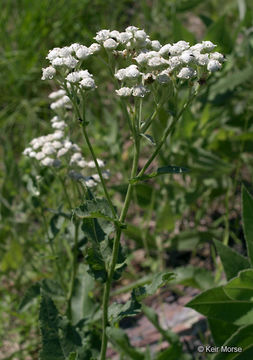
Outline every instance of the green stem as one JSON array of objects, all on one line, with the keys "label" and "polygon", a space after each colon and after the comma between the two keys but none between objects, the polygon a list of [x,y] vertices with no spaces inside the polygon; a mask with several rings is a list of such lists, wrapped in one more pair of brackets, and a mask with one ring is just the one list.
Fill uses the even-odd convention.
[{"label": "green stem", "polygon": [[181,110],[175,117],[172,122],[168,124],[163,135],[161,140],[158,144],[155,150],[142,169],[138,174],[137,177],[141,177],[145,172],[149,166],[158,154],[160,150],[166,141],[169,134],[174,130],[176,125],[178,121],[181,117],[184,112],[188,107],[189,106],[196,95],[197,94],[197,90],[193,95],[189,97],[188,101],[185,103]]},{"label": "green stem", "polygon": [[79,227],[79,223],[77,220],[75,223],[74,248],[73,249],[72,269],[70,283],[70,285],[67,300],[68,303],[67,312],[69,316],[69,317],[71,321],[71,301],[73,294],[74,289],[75,281],[77,270],[78,265],[77,261],[78,249],[78,237]]},{"label": "green stem", "polygon": [[111,209],[113,215],[115,219],[117,219],[117,215],[113,205],[107,189],[102,173],[99,165],[97,159],[90,141],[86,130],[86,127],[83,119],[82,124],[82,126],[83,134],[94,162],[104,191],[105,195]]},{"label": "green stem", "polygon": [[[100,360],[105,360],[106,356],[107,344],[108,341],[106,333],[106,329],[108,322],[108,309],[110,293],[111,286],[114,273],[115,266],[117,261],[119,247],[121,234],[122,233],[122,229],[118,227],[116,231],[116,235],[114,240],[112,254],[112,259],[109,267],[108,276],[104,289],[103,302],[103,325],[102,344],[100,358]],[[128,187],[127,192],[124,203],[119,220],[119,222],[124,222],[128,211],[131,199],[134,184],[129,184]],[[131,177],[135,176],[137,172],[138,164],[140,149],[140,145],[139,136],[135,136],[135,146],[133,164],[131,172]]]}]

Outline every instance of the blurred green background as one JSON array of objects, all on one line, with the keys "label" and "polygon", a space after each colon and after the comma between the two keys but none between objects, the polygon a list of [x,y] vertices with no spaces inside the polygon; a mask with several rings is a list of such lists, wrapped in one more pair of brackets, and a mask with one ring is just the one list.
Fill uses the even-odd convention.
[{"label": "blurred green background", "polygon": [[[152,183],[141,184],[136,187],[135,202],[142,209],[127,233],[128,238],[134,241],[134,249],[145,247],[150,256],[143,268],[143,273],[173,263],[172,252],[189,252],[210,243],[212,238],[217,238],[243,249],[244,243],[241,237],[239,199],[241,182],[252,183],[253,144],[253,65],[253,5],[251,0],[205,0],[116,1],[88,0],[2,0],[0,16],[0,127],[1,188],[0,201],[0,274],[1,278],[0,303],[1,322],[0,333],[0,359],[37,359],[38,336],[36,306],[27,313],[17,313],[17,306],[24,291],[31,282],[51,275],[50,258],[47,252],[48,245],[43,241],[44,234],[40,215],[36,213],[38,200],[54,208],[57,201],[57,190],[53,197],[50,188],[53,181],[48,175],[47,184],[39,200],[35,196],[33,185],[35,175],[31,166],[22,156],[22,152],[32,138],[48,132],[51,115],[47,94],[54,89],[50,83],[41,81],[41,68],[47,66],[45,58],[49,49],[75,43],[90,44],[97,31],[104,28],[122,30],[131,24],[145,29],[152,39],[158,39],[162,44],[183,39],[193,44],[206,38],[218,44],[218,50],[225,54],[227,59],[222,71],[205,84],[200,98],[193,108],[185,113],[175,134],[172,146],[166,146],[159,159],[159,164],[183,165],[191,168],[191,174],[179,181],[175,178],[160,180],[154,187]],[[90,114],[97,153],[104,152],[109,168],[125,173],[129,170],[131,154],[122,146],[126,140],[122,126],[120,108],[102,96],[91,107]],[[154,138],[160,137],[167,114],[162,108],[153,129]],[[92,72],[103,78],[105,71],[92,61],[89,65]],[[124,186],[115,180],[111,186],[111,193],[124,193]],[[152,210],[156,211],[157,228],[149,228]],[[167,251],[161,260],[163,249]],[[59,242],[58,251],[63,252]],[[155,250],[154,242],[159,245]]]}]

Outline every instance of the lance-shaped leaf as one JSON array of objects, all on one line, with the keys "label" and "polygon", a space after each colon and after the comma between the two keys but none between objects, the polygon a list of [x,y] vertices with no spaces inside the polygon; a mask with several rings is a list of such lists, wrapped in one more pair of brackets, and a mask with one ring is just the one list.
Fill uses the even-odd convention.
[{"label": "lance-shaped leaf", "polygon": [[228,284],[224,286],[224,290],[227,295],[228,296],[232,299],[239,301],[251,301],[252,303],[252,308],[253,306],[253,269],[248,269],[250,270],[244,270],[239,273],[239,276],[231,280]]},{"label": "lance-shaped leaf", "polygon": [[189,172],[189,169],[185,167],[173,166],[164,166],[166,167],[161,167],[156,170],[158,171],[153,172],[153,173],[135,177],[129,180],[129,183],[134,184],[138,182],[139,181],[147,180],[161,175],[168,174],[179,174]]},{"label": "lance-shaped leaf", "polygon": [[210,289],[202,293],[185,305],[188,307],[190,307],[208,317],[208,318],[217,319],[238,325],[245,325],[253,323],[253,303],[248,300],[236,300],[229,297],[225,292],[222,286]]},{"label": "lance-shaped leaf", "polygon": [[252,266],[253,264],[253,198],[252,196],[247,189],[243,186],[242,189],[242,210],[243,224],[244,234],[246,241],[248,253],[248,256]]},{"label": "lance-shaped leaf", "polygon": [[153,145],[154,146],[156,145],[155,141],[152,136],[148,134],[140,133],[140,134],[143,138],[149,142],[149,144]]},{"label": "lance-shaped leaf", "polygon": [[235,277],[236,277],[239,272],[239,271],[250,268],[250,264],[247,258],[244,257],[229,247],[225,245],[220,241],[216,240],[214,240],[214,242],[221,260],[227,279],[229,280]]},{"label": "lance-shaped leaf", "polygon": [[231,337],[234,332],[238,330],[239,326],[237,325],[232,324],[222,320],[209,318],[208,321],[209,327],[211,331],[214,342],[216,346],[221,346],[229,338]]}]

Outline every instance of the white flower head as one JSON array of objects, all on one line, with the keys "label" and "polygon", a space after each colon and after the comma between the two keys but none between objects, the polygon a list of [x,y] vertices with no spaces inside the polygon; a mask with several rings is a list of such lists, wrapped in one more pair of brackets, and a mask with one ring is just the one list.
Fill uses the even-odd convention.
[{"label": "white flower head", "polygon": [[80,84],[81,87],[88,90],[91,90],[96,88],[95,82],[93,78],[91,77],[86,77],[82,79],[79,84]]},{"label": "white flower head", "polygon": [[185,50],[185,52],[184,50],[180,56],[181,61],[185,64],[189,64],[195,61],[195,57],[192,51],[190,50]]},{"label": "white flower head", "polygon": [[47,166],[52,166],[54,162],[54,159],[53,159],[49,157],[45,157],[41,162],[42,165]]},{"label": "white flower head", "polygon": [[169,51],[171,55],[179,55],[184,51],[188,49],[189,49],[190,46],[188,42],[184,41],[178,41],[178,42],[173,44],[170,49]]},{"label": "white flower head", "polygon": [[143,97],[148,93],[150,92],[145,86],[141,85],[138,85],[133,87],[132,95],[136,97]]},{"label": "white flower head", "polygon": [[103,30],[99,30],[101,31],[97,32],[96,36],[94,38],[98,43],[102,43],[106,40],[110,38],[110,30],[105,29]]},{"label": "white flower head", "polygon": [[220,62],[216,60],[211,60],[208,62],[207,69],[207,70],[211,72],[211,73],[214,72],[215,72],[221,69],[221,65],[222,66]]},{"label": "white flower head", "polygon": [[202,50],[206,52],[211,52],[217,45],[214,44],[210,41],[202,41],[203,48]]},{"label": "white flower head", "polygon": [[105,40],[103,44],[104,48],[109,50],[113,50],[117,48],[118,44],[114,39],[110,38],[106,40]]},{"label": "white flower head", "polygon": [[127,87],[124,87],[120,88],[121,89],[115,91],[117,95],[123,97],[127,97],[131,95],[132,93],[132,88]]},{"label": "white flower head", "polygon": [[77,49],[76,53],[76,57],[79,59],[85,59],[90,55],[90,51],[88,47],[82,45]]},{"label": "white flower head", "polygon": [[48,97],[51,99],[57,99],[65,95],[66,93],[66,91],[62,89],[60,89],[60,90],[52,92],[53,93],[50,93]]},{"label": "white flower head", "polygon": [[48,66],[50,67],[44,68],[42,70],[42,75],[41,79],[44,80],[53,79],[53,78],[56,73],[56,69],[52,66]]},{"label": "white flower head", "polygon": [[167,58],[171,55],[170,50],[172,47],[172,45],[171,44],[167,44],[163,46],[162,46],[159,51],[159,54],[164,57],[168,57]]},{"label": "white flower head", "polygon": [[193,69],[189,67],[183,67],[177,75],[178,78],[184,79],[188,79],[193,78],[197,74],[196,70]]},{"label": "white flower head", "polygon": [[158,40],[155,40],[151,41],[151,48],[156,51],[159,51],[162,47],[162,46]]},{"label": "white flower head", "polygon": [[100,51],[101,47],[101,45],[97,43],[94,43],[90,45],[88,49],[90,54],[91,55],[92,55]]}]

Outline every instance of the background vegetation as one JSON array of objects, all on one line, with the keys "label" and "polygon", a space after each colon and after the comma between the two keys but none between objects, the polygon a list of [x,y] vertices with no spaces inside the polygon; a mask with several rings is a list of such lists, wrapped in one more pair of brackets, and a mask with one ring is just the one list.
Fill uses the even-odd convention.
[{"label": "background vegetation", "polygon": [[[159,0],[155,1],[51,0],[36,1],[20,0],[2,0],[0,19],[0,81],[1,85],[0,104],[0,142],[1,172],[0,217],[0,274],[1,278],[0,301],[0,346],[5,350],[0,359],[37,359],[39,346],[37,303],[26,312],[17,312],[20,298],[31,283],[51,276],[53,263],[61,256],[69,263],[61,235],[56,240],[56,258],[51,255],[43,228],[43,218],[52,219],[52,210],[59,205],[60,192],[53,178],[42,169],[40,175],[45,177],[47,182],[38,198],[36,194],[35,175],[29,162],[22,157],[22,152],[32,138],[48,132],[51,113],[47,96],[52,89],[49,84],[41,81],[41,69],[45,64],[45,57],[49,49],[77,42],[90,44],[96,31],[104,28],[122,30],[130,24],[143,28],[153,37],[164,43],[185,39],[192,44],[203,39],[207,39],[219,44],[218,51],[226,54],[227,61],[222,70],[203,86],[205,90],[193,108],[185,113],[174,135],[173,146],[166,146],[158,159],[159,165],[174,164],[189,167],[192,171],[183,177],[166,177],[154,183],[150,181],[136,186],[134,205],[130,214],[134,219],[134,224],[125,232],[125,241],[133,255],[136,250],[145,248],[145,261],[138,265],[138,274],[134,262],[125,276],[130,282],[161,269],[174,268],[192,263],[215,270],[215,282],[219,281],[222,269],[217,261],[212,240],[216,239],[237,249],[242,254],[246,253],[240,222],[240,187],[243,181],[248,185],[252,184],[253,122],[252,62],[253,56],[253,6],[250,0],[225,0],[221,3],[215,0]],[[96,151],[103,155],[112,174],[110,190],[119,205],[126,188],[119,174],[126,180],[132,155],[127,146],[122,147],[127,141],[120,107],[112,107],[110,88],[104,87],[104,96],[98,97],[91,106],[90,116],[94,137],[93,141]],[[153,129],[155,140],[160,137],[167,114],[161,108]],[[92,72],[104,77],[104,70],[91,62],[89,66]],[[13,344],[11,349],[6,348],[7,339]],[[43,207],[43,215],[37,212]],[[143,160],[148,154],[142,153]],[[205,248],[208,255],[203,255]]]}]

